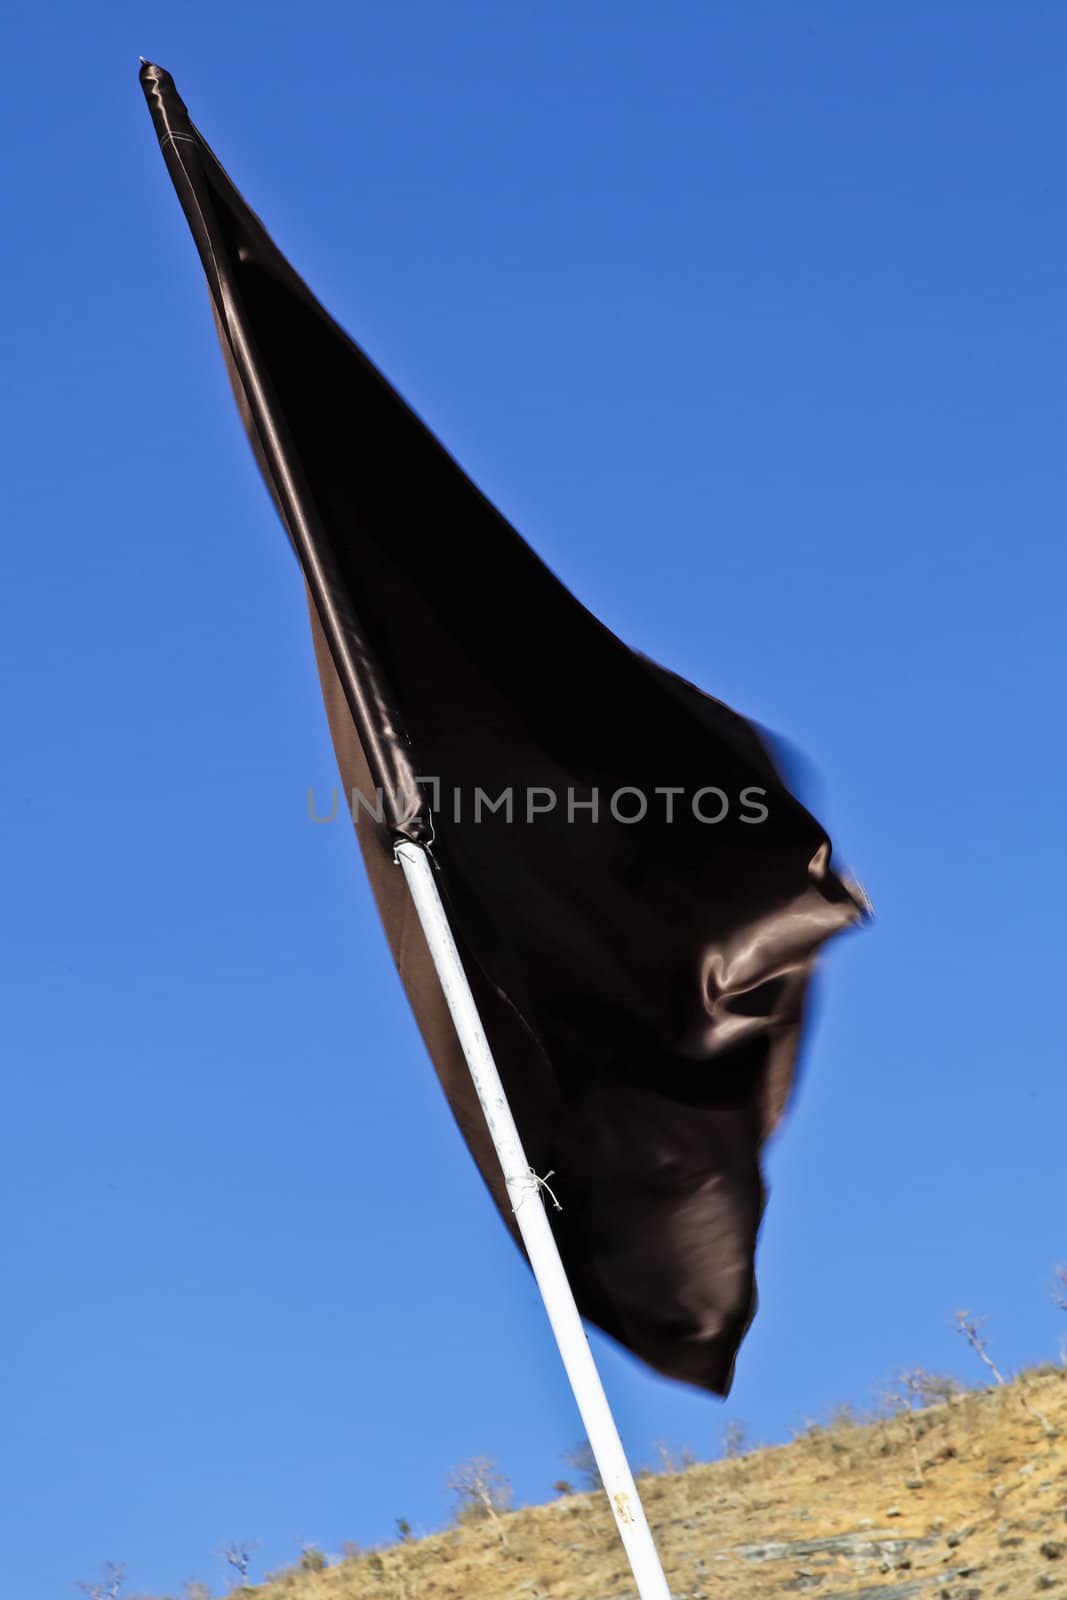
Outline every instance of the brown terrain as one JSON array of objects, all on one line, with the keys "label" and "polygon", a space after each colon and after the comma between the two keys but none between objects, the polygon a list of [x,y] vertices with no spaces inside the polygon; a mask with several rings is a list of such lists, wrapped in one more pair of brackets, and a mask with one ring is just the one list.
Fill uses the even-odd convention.
[{"label": "brown terrain", "polygon": [[[941,1402],[908,1409],[906,1387],[895,1416],[859,1424],[846,1413],[782,1446],[761,1448],[710,1464],[642,1476],[641,1489],[676,1600],[765,1600],[808,1595],[814,1600],[988,1600],[1067,1593],[1067,1370],[1044,1367],[989,1390],[964,1392]],[[306,1552],[302,1565],[235,1593],[256,1600],[636,1600],[634,1587],[603,1495],[571,1492],[550,1504],[479,1518],[476,1507],[448,1531],[350,1555],[315,1572],[316,1552]]]}]

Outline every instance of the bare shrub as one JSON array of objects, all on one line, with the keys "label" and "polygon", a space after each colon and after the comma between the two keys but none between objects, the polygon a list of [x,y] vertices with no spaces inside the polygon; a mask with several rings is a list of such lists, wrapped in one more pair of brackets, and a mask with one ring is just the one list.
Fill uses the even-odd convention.
[{"label": "bare shrub", "polygon": [[729,1460],[736,1459],[745,1453],[749,1447],[748,1432],[746,1424],[738,1419],[729,1419],[724,1425],[722,1437],[721,1452],[723,1458]]},{"label": "bare shrub", "polygon": [[[988,1369],[992,1372],[998,1386],[1006,1386],[1006,1380],[989,1354],[988,1343],[981,1332],[985,1322],[985,1317],[975,1317],[968,1311],[963,1310],[955,1312],[954,1325]],[[1028,1414],[1041,1424],[1046,1434],[1052,1435],[1055,1431],[1047,1418],[1030,1403],[1020,1387],[1019,1394],[1020,1402]]]},{"label": "bare shrub", "polygon": [[566,1464],[575,1472],[584,1489],[588,1491],[603,1490],[603,1482],[589,1440],[584,1440],[572,1449],[564,1453],[563,1458]]},{"label": "bare shrub", "polygon": [[116,1600],[126,1579],[127,1571],[125,1565],[108,1561],[104,1564],[101,1578],[95,1582],[79,1580],[76,1585],[89,1600]]},{"label": "bare shrub", "polygon": [[1055,1270],[1052,1292],[1053,1301],[1062,1309],[1067,1311],[1067,1265],[1061,1264]]},{"label": "bare shrub", "polygon": [[227,1564],[236,1573],[233,1582],[235,1587],[244,1587],[247,1583],[251,1558],[252,1545],[243,1542],[239,1543],[235,1542],[226,1546],[220,1553]]},{"label": "bare shrub", "polygon": [[500,1526],[500,1517],[511,1509],[512,1489],[509,1481],[492,1460],[485,1457],[476,1457],[450,1470],[446,1482],[447,1486],[456,1498],[455,1521],[463,1523],[487,1519]]}]

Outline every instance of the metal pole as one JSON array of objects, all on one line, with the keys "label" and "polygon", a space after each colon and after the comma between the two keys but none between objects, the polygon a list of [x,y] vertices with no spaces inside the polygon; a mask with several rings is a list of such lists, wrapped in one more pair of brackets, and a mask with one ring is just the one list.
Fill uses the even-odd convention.
[{"label": "metal pole", "polygon": [[395,847],[496,1149],[517,1222],[635,1579],[640,1600],[671,1600],[663,1570],[542,1201],[541,1185],[528,1162],[472,995],[435,881],[433,868],[424,849],[404,840]]}]

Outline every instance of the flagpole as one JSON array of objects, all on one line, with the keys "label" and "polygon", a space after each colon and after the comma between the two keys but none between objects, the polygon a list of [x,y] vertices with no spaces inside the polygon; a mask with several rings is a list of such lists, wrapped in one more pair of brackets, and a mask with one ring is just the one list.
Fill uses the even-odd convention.
[{"label": "flagpole", "polygon": [[543,1203],[541,1185],[528,1162],[443,906],[429,858],[424,848],[403,840],[396,849],[456,1031],[500,1162],[517,1223],[636,1583],[640,1600],[672,1600],[658,1554]]}]

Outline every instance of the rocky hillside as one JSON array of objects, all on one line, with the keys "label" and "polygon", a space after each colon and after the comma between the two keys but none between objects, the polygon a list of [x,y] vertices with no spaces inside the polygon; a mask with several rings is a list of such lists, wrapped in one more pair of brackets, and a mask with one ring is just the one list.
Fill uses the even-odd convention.
[{"label": "rocky hillside", "polygon": [[[795,1442],[644,1479],[641,1488],[676,1600],[751,1600],[811,1596],[815,1600],[977,1600],[1067,1594],[1067,1371],[1046,1368],[992,1390],[971,1392],[884,1420],[861,1425],[847,1416],[808,1431]],[[356,1554],[319,1572],[294,1570],[237,1593],[260,1600],[635,1600],[635,1593],[606,1504],[598,1495],[570,1494],[553,1503],[463,1525],[429,1538]]]}]

